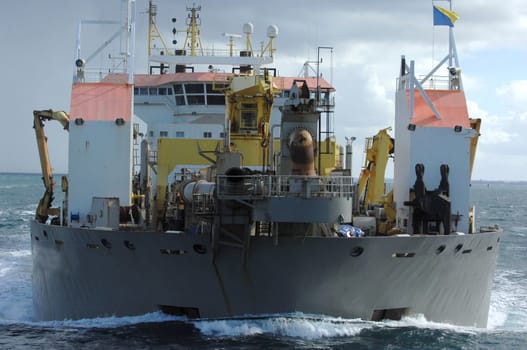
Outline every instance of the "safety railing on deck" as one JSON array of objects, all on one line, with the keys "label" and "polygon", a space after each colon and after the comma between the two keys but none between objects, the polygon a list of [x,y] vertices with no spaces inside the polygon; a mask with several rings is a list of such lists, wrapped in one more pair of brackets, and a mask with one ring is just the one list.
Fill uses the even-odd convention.
[{"label": "safety railing on deck", "polygon": [[[421,83],[423,88],[429,90],[448,90],[450,82],[448,76],[438,76],[434,75],[423,81],[426,76],[422,75],[418,78]],[[401,83],[405,84],[402,86],[406,89],[410,87],[409,80],[406,76],[401,82],[401,78],[396,78],[396,89]]]},{"label": "safety railing on deck", "polygon": [[350,176],[306,176],[284,175],[260,175],[238,176],[219,175],[217,178],[216,194],[219,199],[229,199],[252,200],[264,199],[272,197],[326,198],[351,198],[353,191],[353,184]]},{"label": "safety railing on deck", "polygon": [[441,76],[435,75],[430,77],[426,80],[424,81],[422,80],[426,77],[424,76],[419,76],[419,82],[420,80],[424,89],[437,90],[448,90],[449,88],[449,77],[447,76]]}]

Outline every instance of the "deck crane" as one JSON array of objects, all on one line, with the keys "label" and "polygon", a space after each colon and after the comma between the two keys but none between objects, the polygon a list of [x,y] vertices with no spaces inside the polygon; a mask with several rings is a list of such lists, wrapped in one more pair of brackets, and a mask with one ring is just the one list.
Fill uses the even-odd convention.
[{"label": "deck crane", "polygon": [[392,227],[395,221],[395,211],[393,208],[393,190],[385,194],[385,171],[388,160],[394,151],[394,141],[388,133],[391,128],[386,128],[379,131],[374,137],[370,137],[366,139],[365,154],[366,152],[365,162],[359,178],[359,185],[360,211],[366,212],[373,207],[383,207],[387,218],[378,223],[378,231],[386,235]]},{"label": "deck crane", "polygon": [[[45,223],[49,216],[53,216],[58,217],[60,213],[58,208],[52,208],[54,188],[54,184],[52,171],[50,163],[47,142],[47,138],[44,132],[44,121],[55,120],[62,125],[65,130],[69,129],[69,115],[63,111],[55,111],[51,110],[36,110],[33,112],[34,116],[34,126],[40,161],[42,173],[42,178],[44,183],[45,191],[43,196],[39,202],[36,212],[36,219],[38,222]],[[63,189],[66,182],[63,176]]]}]

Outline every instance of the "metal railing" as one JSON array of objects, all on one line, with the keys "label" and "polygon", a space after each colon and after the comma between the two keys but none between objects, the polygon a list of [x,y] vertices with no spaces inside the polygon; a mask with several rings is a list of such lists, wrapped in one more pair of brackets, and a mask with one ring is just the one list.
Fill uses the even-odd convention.
[{"label": "metal railing", "polygon": [[205,216],[214,214],[215,208],[215,204],[213,196],[209,193],[196,193],[198,194],[193,194],[192,211],[194,215],[205,215]]},{"label": "metal railing", "polygon": [[219,199],[234,199],[251,200],[266,199],[272,197],[324,198],[351,198],[353,193],[353,184],[350,176],[308,176],[286,175],[261,175],[237,176],[219,175],[217,178],[216,194]]},{"label": "metal railing", "polygon": [[[450,82],[448,76],[432,76],[422,83],[422,88],[429,90],[448,90]],[[396,89],[402,83],[404,84],[404,88],[407,89],[410,87],[410,81],[409,77],[406,77],[401,80],[401,78],[396,78]],[[418,77],[419,82],[426,76],[422,75]]]},{"label": "metal railing", "polygon": [[[430,77],[425,81],[421,83],[424,89],[437,90],[448,90],[450,85],[449,77],[447,76],[439,76],[435,75]],[[422,81],[425,76],[420,76],[418,81]]]}]

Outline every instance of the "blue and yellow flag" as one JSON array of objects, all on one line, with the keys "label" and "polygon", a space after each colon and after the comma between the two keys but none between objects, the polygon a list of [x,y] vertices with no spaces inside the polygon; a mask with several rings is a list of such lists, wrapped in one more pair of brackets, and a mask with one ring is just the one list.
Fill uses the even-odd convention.
[{"label": "blue and yellow flag", "polygon": [[448,10],[444,8],[437,6],[433,5],[433,16],[434,26],[439,26],[444,25],[448,26],[453,27],[455,22],[459,17],[459,15],[453,11]]}]

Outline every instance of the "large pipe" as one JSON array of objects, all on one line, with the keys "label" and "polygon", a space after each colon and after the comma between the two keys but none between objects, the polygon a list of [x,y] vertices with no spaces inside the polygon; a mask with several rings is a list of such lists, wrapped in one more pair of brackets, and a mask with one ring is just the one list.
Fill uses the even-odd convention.
[{"label": "large pipe", "polygon": [[215,189],[216,183],[210,182],[203,180],[198,180],[196,181],[191,181],[184,185],[181,193],[182,196],[185,201],[190,204],[193,200],[195,195],[207,195],[212,197]]},{"label": "large pipe", "polygon": [[316,175],[314,159],[315,158],[314,151],[314,145],[313,138],[307,129],[297,129],[292,132],[289,138],[288,146],[291,157],[291,175],[299,175],[312,176]]}]

